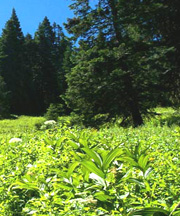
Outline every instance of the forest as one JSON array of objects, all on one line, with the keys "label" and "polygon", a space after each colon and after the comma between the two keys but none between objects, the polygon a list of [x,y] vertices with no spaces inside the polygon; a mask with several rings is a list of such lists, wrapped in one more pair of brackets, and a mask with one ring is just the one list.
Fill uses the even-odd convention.
[{"label": "forest", "polygon": [[75,16],[64,24],[70,36],[65,36],[61,27],[55,23],[51,25],[47,17],[42,21],[34,35],[23,35],[18,18],[14,8],[10,19],[7,22],[0,38],[0,99],[0,118],[6,117],[10,114],[43,115],[48,109],[56,111],[60,115],[66,115],[72,112],[80,118],[86,126],[96,124],[98,118],[108,121],[117,116],[121,116],[125,121],[129,118],[134,126],[143,125],[143,116],[157,106],[178,106],[180,97],[180,84],[179,61],[180,51],[178,15],[179,11],[179,1],[129,1],[99,1],[96,6],[90,7],[89,1],[74,1],[70,6]]},{"label": "forest", "polygon": [[3,28],[0,38],[0,156],[0,216],[25,216],[29,215],[40,216],[76,216],[80,215],[85,216],[180,216],[180,210],[180,111],[180,26],[179,22],[180,2],[175,0],[97,0],[95,4],[88,0],[72,0],[69,7],[73,12],[74,16],[61,26],[57,23],[51,23],[47,16],[41,21],[34,35],[29,34],[24,35],[15,8]]}]

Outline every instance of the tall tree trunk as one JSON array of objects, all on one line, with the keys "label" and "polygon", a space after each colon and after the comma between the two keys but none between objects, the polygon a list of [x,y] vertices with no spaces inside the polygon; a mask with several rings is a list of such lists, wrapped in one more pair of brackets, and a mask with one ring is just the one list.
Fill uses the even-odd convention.
[{"label": "tall tree trunk", "polygon": [[[135,127],[139,126],[143,124],[143,120],[140,112],[138,99],[137,94],[134,88],[133,89],[132,78],[128,70],[127,63],[126,65],[125,63],[124,68],[127,73],[124,80],[125,88],[127,92],[129,98],[127,98],[129,107],[133,121],[133,123]],[[110,6],[113,18],[113,24],[117,41],[119,45],[122,43],[122,37],[121,32],[119,28],[118,21],[118,11],[116,3],[116,0],[110,0],[108,1]],[[122,63],[121,64],[122,66]]]}]

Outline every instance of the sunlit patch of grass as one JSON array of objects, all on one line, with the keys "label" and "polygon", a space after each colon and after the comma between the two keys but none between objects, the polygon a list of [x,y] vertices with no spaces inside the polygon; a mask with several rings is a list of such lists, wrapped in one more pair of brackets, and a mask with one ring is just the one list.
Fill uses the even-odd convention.
[{"label": "sunlit patch of grass", "polygon": [[0,123],[0,134],[6,135],[11,134],[22,133],[26,133],[34,131],[36,128],[36,124],[41,123],[46,120],[43,118],[45,117],[40,117],[24,116],[20,116],[16,119],[9,119],[1,120]]}]

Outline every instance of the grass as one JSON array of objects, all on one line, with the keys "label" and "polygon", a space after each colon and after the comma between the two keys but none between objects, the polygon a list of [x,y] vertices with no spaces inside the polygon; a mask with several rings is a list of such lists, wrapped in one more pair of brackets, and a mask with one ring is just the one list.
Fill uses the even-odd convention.
[{"label": "grass", "polygon": [[42,117],[34,117],[24,116],[20,116],[16,119],[11,119],[1,120],[0,123],[0,135],[6,135],[11,134],[13,135],[23,133],[30,133],[36,129],[36,125],[41,124],[41,123],[46,120]]},{"label": "grass", "polygon": [[[74,216],[79,215],[85,216],[102,215],[134,216],[133,215],[151,216],[155,215],[164,216],[172,215],[177,216],[180,214],[178,207],[180,200],[180,164],[179,160],[180,156],[180,138],[179,113],[171,108],[157,108],[156,112],[161,114],[145,120],[145,124],[143,126],[136,128],[129,127],[125,128],[119,127],[118,122],[114,124],[106,124],[99,130],[91,128],[84,129],[71,126],[69,117],[64,118],[60,118],[56,126],[42,127],[38,130],[39,126],[46,120],[42,117],[33,117],[21,116],[17,119],[0,121],[0,141],[1,145],[0,154],[0,215],[17,216],[24,216],[29,215],[40,216],[51,215],[49,216],[66,215]],[[14,137],[22,138],[22,142],[10,143],[9,140]]]}]

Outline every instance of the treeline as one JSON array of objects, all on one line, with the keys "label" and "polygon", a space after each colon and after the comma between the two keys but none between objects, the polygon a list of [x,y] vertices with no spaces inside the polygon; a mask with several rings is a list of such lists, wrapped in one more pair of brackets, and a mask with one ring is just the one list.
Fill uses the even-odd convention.
[{"label": "treeline", "polygon": [[[98,0],[96,6],[91,6],[88,0],[74,0],[70,7],[74,12],[74,18],[68,20],[65,26],[69,33],[73,35],[71,40],[64,36],[61,28],[55,24],[52,27],[46,17],[40,25],[33,39],[30,35],[23,37],[17,17],[14,10],[11,18],[7,23],[1,38],[0,52],[0,71],[5,83],[1,79],[1,92],[9,93],[2,90],[6,88],[11,92],[10,108],[12,113],[44,113],[50,104],[63,104],[65,113],[69,109],[79,116],[84,123],[100,122],[103,118],[107,120],[117,116],[122,116],[124,120],[131,119],[135,127],[143,123],[143,116],[158,105],[170,105],[179,106],[180,96],[180,73],[179,69],[180,61],[180,27],[178,19],[180,7],[178,0],[131,0],[127,2],[126,0]],[[73,42],[78,42],[78,46],[72,46]],[[2,97],[7,98],[3,93]]]},{"label": "treeline", "polygon": [[[0,103],[6,104],[5,110],[3,105],[0,104],[1,111],[0,112],[6,114],[10,113],[17,114],[43,114],[51,103],[60,103],[61,101],[60,97],[64,92],[66,87],[65,78],[65,64],[64,57],[69,50],[71,50],[71,43],[64,34],[61,27],[55,23],[52,26],[46,16],[40,24],[33,38],[29,33],[25,36],[23,35],[18,18],[14,9],[13,9],[11,18],[7,22],[2,32],[2,35],[0,39],[0,61],[1,89],[2,99],[0,99]],[[9,105],[9,110],[7,109]]]}]

